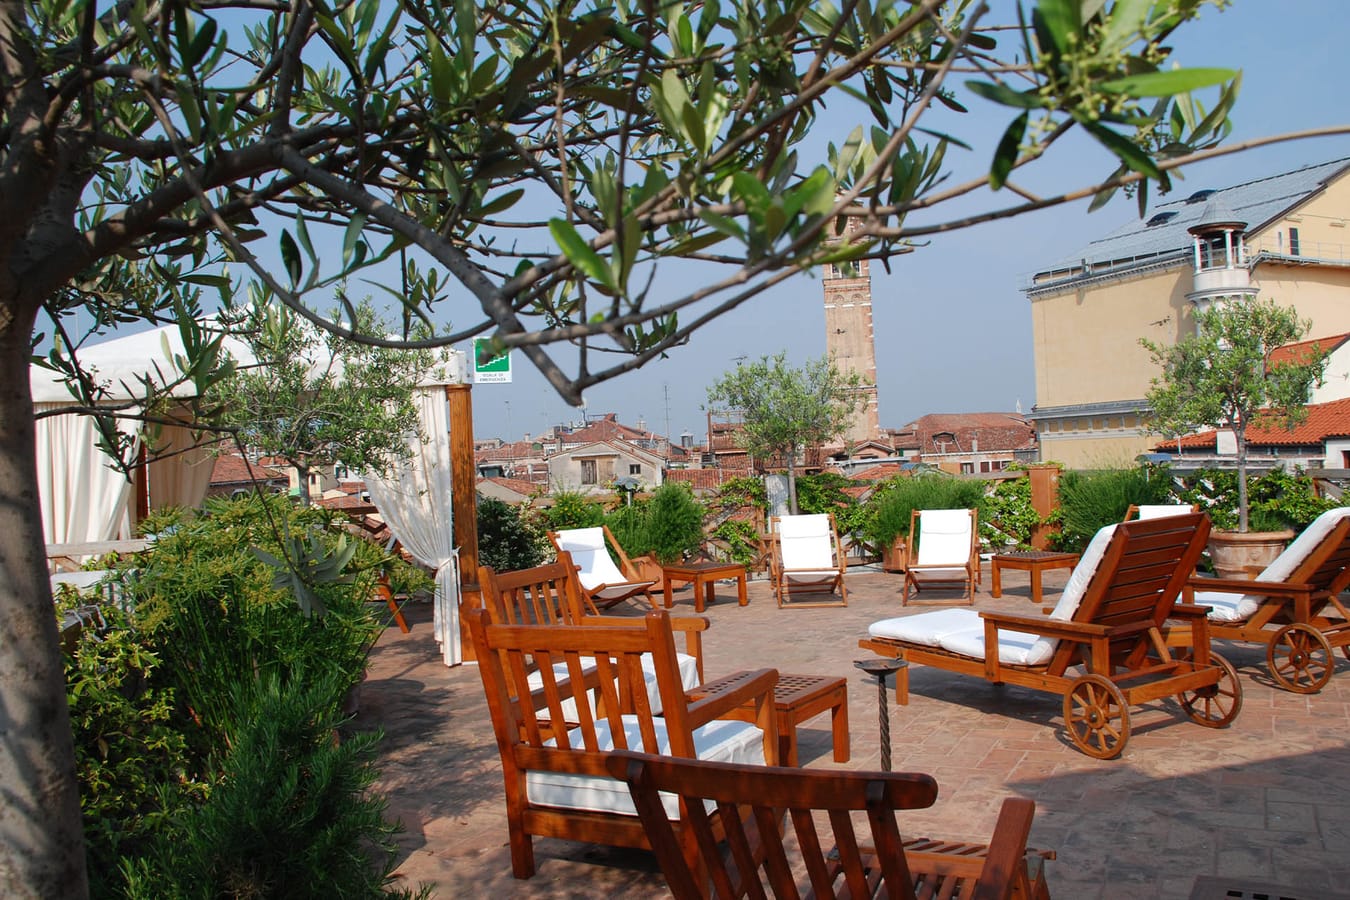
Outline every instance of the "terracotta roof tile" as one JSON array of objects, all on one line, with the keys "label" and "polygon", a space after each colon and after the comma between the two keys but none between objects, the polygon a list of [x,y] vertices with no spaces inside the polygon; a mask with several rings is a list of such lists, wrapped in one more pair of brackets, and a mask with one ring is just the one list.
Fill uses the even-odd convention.
[{"label": "terracotta roof tile", "polygon": [[[1279,427],[1264,427],[1253,423],[1247,430],[1248,446],[1275,446],[1286,447],[1319,445],[1328,437],[1350,437],[1350,398],[1326,403],[1309,405],[1307,419],[1292,430]],[[1214,447],[1216,443],[1216,433],[1211,431],[1182,437],[1180,443],[1182,448],[1200,449]],[[1169,439],[1156,445],[1155,449],[1164,452],[1176,447],[1178,443],[1176,439]]]},{"label": "terracotta roof tile", "polygon": [[1330,353],[1339,347],[1350,338],[1350,333],[1308,340],[1282,346],[1272,351],[1268,358],[1268,365],[1272,367],[1290,362],[1302,362],[1307,360],[1312,354],[1315,345],[1324,353]]},{"label": "terracotta roof tile", "polygon": [[252,464],[236,454],[222,454],[214,459],[210,483],[214,485],[250,483],[254,481],[286,480],[287,476],[284,472],[265,466]]},{"label": "terracotta roof tile", "polygon": [[537,492],[539,485],[528,480],[504,477],[479,478],[478,483],[490,482],[527,497]]},{"label": "terracotta roof tile", "polygon": [[[1036,445],[1034,428],[1023,415],[1006,412],[983,413],[929,414],[905,426],[901,431],[912,431],[916,434],[918,449],[923,453],[960,452],[974,452],[976,443],[980,452],[1032,450]],[[949,447],[940,450],[934,437],[947,434],[954,436]]]}]

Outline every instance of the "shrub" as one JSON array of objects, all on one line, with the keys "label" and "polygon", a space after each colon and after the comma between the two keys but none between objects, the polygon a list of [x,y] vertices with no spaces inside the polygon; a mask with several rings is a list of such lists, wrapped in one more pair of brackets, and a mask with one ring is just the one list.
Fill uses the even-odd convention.
[{"label": "shrub", "polygon": [[1051,540],[1057,548],[1072,552],[1081,551],[1096,532],[1107,525],[1120,522],[1131,504],[1160,504],[1169,502],[1171,489],[1171,473],[1166,467],[1128,468],[1064,472],[1059,481],[1059,511],[1057,517],[1062,531]]},{"label": "shrub", "polygon": [[1028,548],[1036,525],[1041,524],[1041,518],[1032,505],[1030,480],[1026,476],[999,482],[985,497],[985,512],[980,521],[981,535],[997,549],[1012,541],[1020,548]]},{"label": "shrub", "polygon": [[553,494],[553,504],[544,511],[544,517],[548,530],[593,527],[603,524],[605,514],[603,505],[578,492],[564,491]]},{"label": "shrub", "polygon": [[726,544],[730,561],[751,567],[757,561],[760,536],[753,522],[742,519],[729,519],[722,522],[711,532],[710,537]]},{"label": "shrub", "polygon": [[849,479],[834,473],[821,473],[797,477],[798,509],[802,514],[821,513],[834,513],[837,531],[842,535],[852,534],[861,530],[866,519],[866,512],[856,499],[843,490],[847,487],[856,485]]},{"label": "shrub", "polygon": [[685,483],[670,482],[664,484],[656,490],[647,507],[647,531],[650,550],[661,564],[668,564],[678,562],[701,546],[704,536],[703,527],[704,507],[694,496],[690,487]]},{"label": "shrub", "polygon": [[630,557],[652,552],[652,541],[649,528],[649,498],[644,498],[618,507],[605,517],[605,522],[617,542]]},{"label": "shrub", "polygon": [[767,511],[767,493],[763,480],[753,476],[742,476],[726,480],[721,486],[713,501],[713,505],[726,509],[736,509],[744,507],[757,507],[763,511]]},{"label": "shrub", "polygon": [[[100,640],[82,639],[67,667],[90,860],[97,860],[97,896],[243,896],[261,883],[248,876],[253,866],[331,873],[299,896],[372,895],[389,868],[382,850],[391,831],[365,796],[371,737],[344,751],[332,741],[346,694],[363,676],[368,649],[382,629],[369,603],[377,569],[352,566],[306,588],[320,601],[309,615],[300,609],[290,575],[279,576],[254,549],[277,557],[301,535],[308,551],[327,559],[385,559],[353,544],[334,518],[322,510],[294,511],[284,499],[209,501],[202,515],[161,531],[155,546],[122,567],[118,576],[134,614],[123,622],[110,612],[111,626]],[[201,863],[203,847],[232,858],[231,869],[187,871]],[[240,853],[238,843],[247,832],[263,836],[270,859],[255,849]],[[293,816],[286,834],[266,815]],[[260,778],[270,765],[285,767],[281,776]],[[309,745],[276,743],[315,734]],[[301,708],[311,732],[297,732]],[[260,745],[269,759],[259,764]]]},{"label": "shrub", "polygon": [[895,476],[878,487],[866,504],[865,532],[869,541],[878,548],[889,546],[897,537],[908,536],[912,510],[933,509],[983,508],[985,487],[983,481],[959,479],[941,473],[911,476]]},{"label": "shrub", "polygon": [[232,700],[237,705],[217,784],[205,801],[187,807],[174,827],[162,830],[144,857],[126,864],[129,897],[383,897],[394,865],[393,826],[383,819],[384,801],[368,791],[377,774],[373,764],[378,735],[366,733],[333,739],[343,714],[334,700],[344,689],[344,681],[332,673],[313,681],[267,679],[240,685]]},{"label": "shrub", "polygon": [[[1271,531],[1291,528],[1299,531],[1323,512],[1339,505],[1336,501],[1317,497],[1312,479],[1300,470],[1288,474],[1281,466],[1250,480],[1249,488],[1249,527],[1255,531]],[[1186,479],[1186,486],[1180,493],[1183,502],[1188,502],[1209,513],[1214,529],[1235,530],[1238,525],[1238,491],[1237,474],[1232,470],[1199,469]]]},{"label": "shrub", "polygon": [[545,538],[522,517],[520,509],[499,499],[479,497],[477,508],[477,521],[480,564],[502,572],[530,568],[540,564],[545,555],[541,543]]}]

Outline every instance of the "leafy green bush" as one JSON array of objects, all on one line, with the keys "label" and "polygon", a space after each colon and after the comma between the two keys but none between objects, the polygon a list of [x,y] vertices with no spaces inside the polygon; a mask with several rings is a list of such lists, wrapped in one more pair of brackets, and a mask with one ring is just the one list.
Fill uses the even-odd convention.
[{"label": "leafy green bush", "polygon": [[1059,508],[1057,516],[1062,531],[1051,539],[1056,548],[1071,552],[1080,552],[1101,527],[1122,521],[1131,504],[1163,504],[1171,501],[1171,472],[1165,467],[1141,467],[1063,472],[1059,482]]},{"label": "leafy green bush", "polygon": [[541,564],[545,554],[540,542],[543,538],[521,514],[520,509],[499,499],[479,497],[477,507],[478,544],[480,564],[501,572],[525,569]]},{"label": "leafy green bush", "polygon": [[753,565],[757,558],[759,543],[759,533],[753,522],[743,519],[727,519],[719,524],[708,536],[722,542],[727,546],[727,551],[730,561],[748,566]]},{"label": "leafy green bush", "polygon": [[713,505],[726,509],[736,509],[744,507],[757,507],[762,511],[767,511],[767,493],[763,480],[753,476],[742,476],[726,480],[719,489],[713,501]]},{"label": "leafy green bush", "polygon": [[704,539],[703,520],[705,511],[703,505],[695,498],[689,485],[677,482],[667,482],[655,491],[647,507],[647,532],[651,550],[660,564],[676,563],[700,547]]},{"label": "leafy green bush", "polygon": [[393,826],[383,819],[384,801],[368,791],[377,774],[373,764],[378,734],[356,734],[333,740],[343,715],[336,700],[345,689],[345,680],[331,672],[313,681],[285,681],[273,677],[242,685],[231,699],[237,706],[223,752],[218,783],[203,802],[185,807],[177,823],[160,831],[145,855],[125,862],[128,897],[384,897],[394,864]]},{"label": "leafy green bush", "polygon": [[[1341,505],[1333,500],[1317,497],[1312,480],[1300,468],[1289,474],[1282,466],[1249,480],[1249,526],[1252,531],[1301,530],[1325,510]],[[1195,504],[1200,509],[1209,513],[1214,529],[1235,530],[1238,525],[1237,505],[1238,491],[1237,473],[1231,470],[1200,469],[1185,479],[1185,489],[1180,492],[1182,501]]]},{"label": "leafy green bush", "polygon": [[798,511],[803,514],[834,513],[837,531],[842,535],[861,531],[867,518],[866,511],[853,496],[845,492],[843,488],[856,486],[854,481],[834,473],[821,473],[812,475],[798,476],[797,481]]},{"label": "leafy green bush", "polygon": [[889,546],[897,537],[909,535],[912,510],[974,508],[980,511],[984,505],[985,483],[979,480],[959,479],[943,474],[924,474],[912,476],[897,476],[882,483],[865,504],[866,514],[864,530],[869,541],[878,548]]},{"label": "leafy green bush", "polygon": [[618,507],[606,515],[604,522],[619,545],[631,557],[652,552],[652,541],[649,526],[649,510],[650,498],[643,498]]},{"label": "leafy green bush", "polygon": [[1028,548],[1035,528],[1042,519],[1031,504],[1031,487],[1029,478],[1021,477],[1000,482],[985,496],[985,509],[980,521],[981,536],[997,549],[1005,546],[1010,539],[1020,548]]},{"label": "leafy green bush", "polygon": [[[239,852],[229,844],[248,832],[263,835],[279,869],[314,873],[311,883],[328,889],[300,896],[377,895],[370,885],[388,873],[387,858],[379,854],[390,832],[363,794],[370,756],[359,739],[345,752],[332,743],[344,700],[363,675],[368,650],[381,629],[369,599],[378,569],[349,566],[325,582],[306,585],[318,602],[308,615],[264,556],[279,557],[303,537],[307,553],[326,559],[384,558],[367,550],[340,552],[350,539],[341,525],[324,510],[294,510],[284,498],[210,501],[201,516],[166,523],[153,547],[122,567],[118,577],[133,614],[123,622],[110,612],[110,626],[99,640],[83,637],[68,663],[69,701],[73,712],[89,858],[96,863],[95,896],[283,896],[291,891],[249,893],[265,881],[250,880],[251,866],[265,865],[258,851]],[[312,747],[266,744],[276,766],[288,766],[282,779],[259,779],[251,753],[273,728],[279,741],[296,737],[297,710],[301,708],[315,738]],[[176,853],[189,859],[193,847],[238,854],[218,879],[203,867],[195,882],[173,867]],[[260,816],[273,808],[294,820],[286,834]],[[308,803],[318,814],[302,814]]]},{"label": "leafy green bush", "polygon": [[548,530],[594,527],[603,524],[605,514],[604,507],[599,503],[585,495],[576,492],[564,491],[553,494],[553,504],[544,510],[544,517]]}]

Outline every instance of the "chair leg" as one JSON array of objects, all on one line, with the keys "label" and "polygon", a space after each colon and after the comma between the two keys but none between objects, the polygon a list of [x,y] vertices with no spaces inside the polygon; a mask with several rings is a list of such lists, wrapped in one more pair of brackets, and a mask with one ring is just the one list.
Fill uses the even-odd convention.
[{"label": "chair leg", "polygon": [[523,809],[512,808],[512,804],[508,803],[508,823],[509,845],[512,864],[513,876],[518,879],[529,879],[535,874],[536,869],[531,835],[526,832],[523,820]]}]

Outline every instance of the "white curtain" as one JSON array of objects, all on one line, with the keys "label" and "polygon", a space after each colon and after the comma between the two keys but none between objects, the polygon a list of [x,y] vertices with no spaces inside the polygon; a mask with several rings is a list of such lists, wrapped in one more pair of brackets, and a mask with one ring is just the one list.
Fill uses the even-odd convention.
[{"label": "white curtain", "polygon": [[448,403],[443,386],[420,387],[414,396],[419,408],[421,430],[425,438],[412,434],[408,443],[413,455],[385,478],[368,472],[365,479],[371,499],[395,536],[416,559],[435,570],[436,582],[434,628],[445,665],[458,665],[463,661],[460,642],[458,557],[453,535]]},{"label": "white curtain", "polygon": [[[147,475],[150,509],[155,510],[170,506],[194,509],[200,506],[209,486],[214,462],[212,447],[194,447],[194,435],[190,429],[178,426],[166,426],[161,429],[155,452],[165,454],[164,458],[149,462]],[[187,411],[180,411],[179,415],[185,415]]]},{"label": "white curtain", "polygon": [[[41,418],[35,423],[39,482],[45,543],[80,543],[106,541],[130,535],[129,501],[132,489],[132,482],[111,466],[110,461],[97,445],[98,435],[93,417],[72,414]],[[67,404],[60,403],[35,403],[35,413]]]}]

